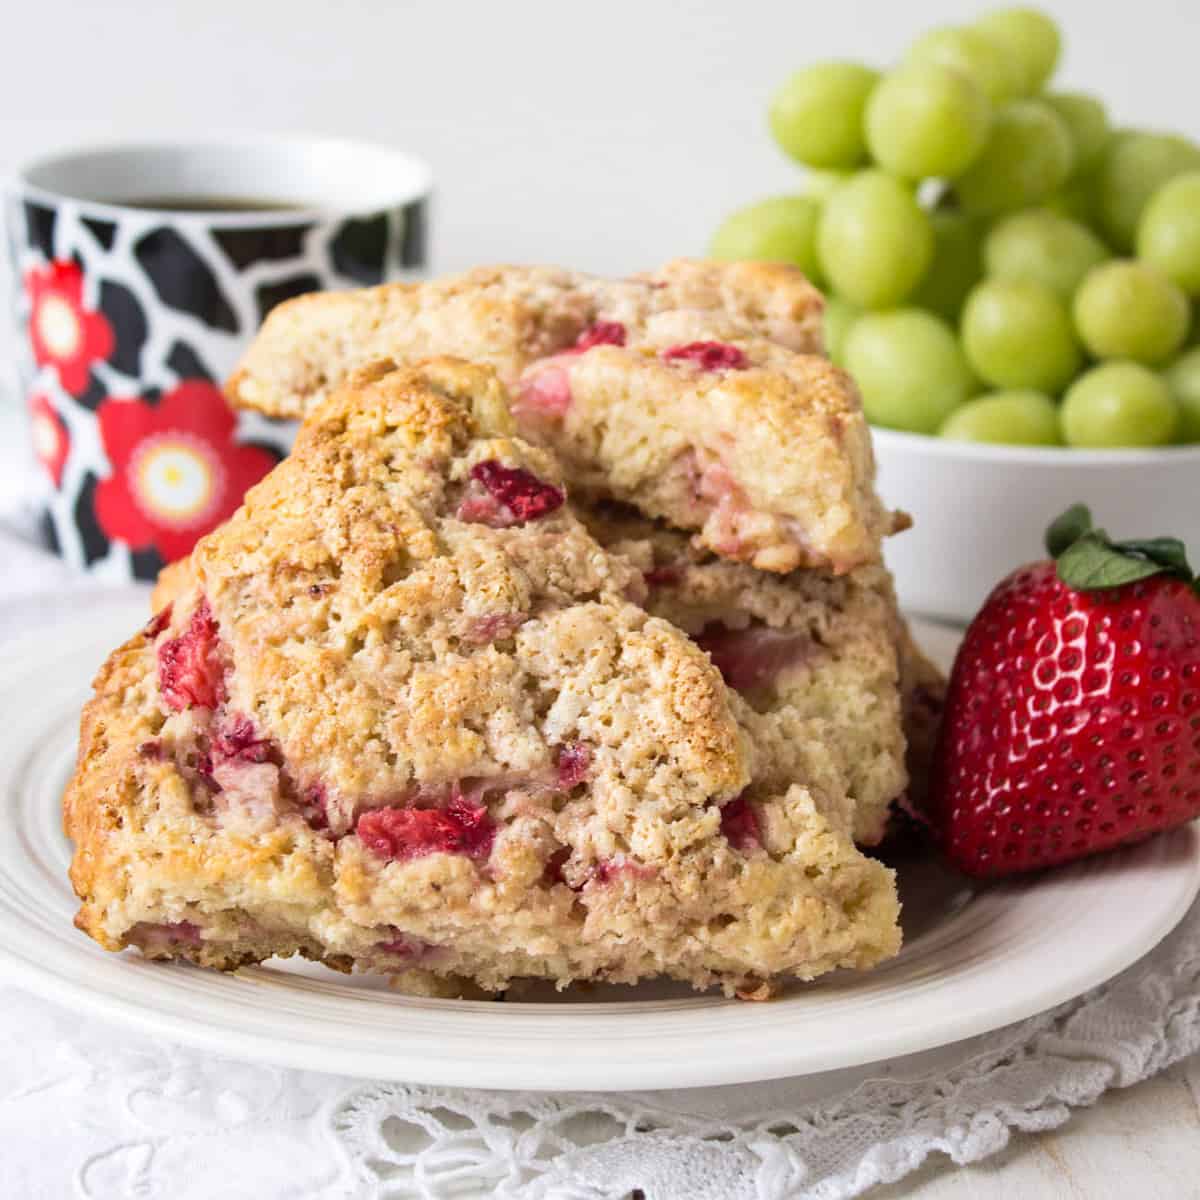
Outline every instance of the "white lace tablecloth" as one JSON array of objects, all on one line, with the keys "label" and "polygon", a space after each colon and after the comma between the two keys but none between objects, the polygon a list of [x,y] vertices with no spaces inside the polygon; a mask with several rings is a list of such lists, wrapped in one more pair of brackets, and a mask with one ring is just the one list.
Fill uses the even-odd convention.
[{"label": "white lace tablecloth", "polygon": [[455,1090],[372,1082],[226,1061],[88,1020],[12,988],[0,988],[0,1195],[27,1200],[301,1200],[496,1197],[500,1200],[626,1200],[640,1191],[645,1200],[837,1200],[906,1176],[936,1151],[964,1164],[1001,1150],[1013,1131],[1050,1130],[1109,1088],[1132,1085],[1200,1047],[1200,906],[1156,952],[1105,987],[1043,1016],[968,1043],[857,1072],[752,1086],[651,1093],[546,1095]]},{"label": "white lace tablecloth", "polygon": [[[930,1053],[850,1072],[750,1086],[620,1095],[491,1093],[378,1083],[225,1061],[97,1022],[0,983],[0,1196],[17,1200],[341,1200],[491,1196],[509,1200],[755,1200],[841,1200],[914,1171],[933,1151],[970,1163],[1003,1148],[1013,1130],[1046,1130],[1067,1121],[1072,1109],[1161,1070],[1200,1047],[1200,904],[1155,952],[1103,988],[1015,1027]],[[11,524],[0,531],[0,640],[30,635],[46,622],[78,616],[82,580],[17,537]],[[0,510],[22,489],[11,451],[0,458]]]}]

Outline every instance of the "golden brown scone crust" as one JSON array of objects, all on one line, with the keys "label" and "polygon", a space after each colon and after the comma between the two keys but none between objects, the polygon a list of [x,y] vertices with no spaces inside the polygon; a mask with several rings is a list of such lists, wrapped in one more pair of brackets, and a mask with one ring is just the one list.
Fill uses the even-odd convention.
[{"label": "golden brown scone crust", "polygon": [[601,319],[625,325],[632,345],[654,329],[686,342],[695,336],[756,333],[800,352],[819,353],[823,348],[821,296],[797,269],[779,264],[676,260],[657,270],[624,279],[608,279],[556,268],[519,266],[480,267],[457,276],[415,284],[390,284],[343,293],[314,293],[290,300],[274,308],[225,389],[232,404],[278,417],[299,417],[357,368],[376,358],[420,359],[445,353],[492,366],[510,387],[530,362],[570,347],[582,332]]},{"label": "golden brown scone crust", "polygon": [[[250,493],[237,515],[198,545],[187,567],[173,573],[173,605],[108,660],[82,720],[79,762],[63,805],[82,929],[111,950],[135,943],[147,954],[225,967],[300,952],[336,966],[407,972],[412,986],[502,988],[514,977],[632,981],[655,973],[734,991],[752,981],[872,964],[898,949],[897,903],[891,873],[853,848],[850,799],[802,778],[758,783],[756,756],[731,695],[705,653],[676,627],[630,601],[646,594],[639,569],[602,549],[565,504],[518,521],[479,507],[481,466],[527,472],[538,487],[564,487],[555,458],[513,436],[504,391],[489,370],[440,359],[414,369],[381,364],[366,368],[309,414],[292,455]],[[402,838],[389,852],[366,827],[382,814],[459,823],[453,845]],[[461,822],[468,819],[489,836],[471,843]],[[723,829],[730,804],[741,814],[727,837]],[[200,661],[208,675],[171,673]],[[582,772],[562,772],[582,755]]]},{"label": "golden brown scone crust", "polygon": [[191,556],[166,564],[159,572],[152,591],[150,605],[152,613],[156,613],[170,604],[180,595],[186,592],[193,586],[194,578]]}]

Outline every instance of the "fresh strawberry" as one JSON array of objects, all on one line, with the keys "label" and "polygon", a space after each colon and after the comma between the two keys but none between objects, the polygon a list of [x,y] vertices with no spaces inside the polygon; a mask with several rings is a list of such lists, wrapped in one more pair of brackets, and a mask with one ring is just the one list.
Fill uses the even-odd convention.
[{"label": "fresh strawberry", "polygon": [[1181,542],[1166,538],[1115,543],[1092,525],[1088,509],[1077,504],[1050,526],[1046,543],[1052,558],[1019,569],[997,586],[967,631],[951,676],[934,772],[930,819],[949,858],[968,874],[990,878],[1070,861],[1174,827],[1200,815],[1200,595]]}]

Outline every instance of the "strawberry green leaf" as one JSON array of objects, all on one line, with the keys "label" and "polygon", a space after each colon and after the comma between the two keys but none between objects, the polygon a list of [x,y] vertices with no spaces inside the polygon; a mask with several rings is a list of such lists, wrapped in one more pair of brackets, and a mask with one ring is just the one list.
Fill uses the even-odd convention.
[{"label": "strawberry green leaf", "polygon": [[1045,543],[1050,556],[1057,559],[1072,545],[1092,529],[1092,521],[1090,511],[1087,506],[1081,503],[1076,503],[1069,508],[1053,521],[1046,531]]},{"label": "strawberry green leaf", "polygon": [[1116,548],[1124,553],[1137,555],[1161,566],[1164,570],[1190,581],[1193,573],[1188,562],[1184,544],[1177,538],[1163,537],[1165,538],[1124,540],[1115,544]]},{"label": "strawberry green leaf", "polygon": [[1076,590],[1087,591],[1111,589],[1162,573],[1166,569],[1157,562],[1124,553],[1109,543],[1102,531],[1089,531],[1069,545],[1057,558],[1057,572],[1063,583]]},{"label": "strawberry green leaf", "polygon": [[1185,545],[1179,539],[1168,537],[1112,541],[1106,531],[1093,527],[1090,509],[1078,502],[1066,510],[1046,530],[1047,551],[1056,559],[1059,578],[1069,587],[1084,591],[1109,589],[1164,573],[1180,578],[1200,589],[1188,564]]}]

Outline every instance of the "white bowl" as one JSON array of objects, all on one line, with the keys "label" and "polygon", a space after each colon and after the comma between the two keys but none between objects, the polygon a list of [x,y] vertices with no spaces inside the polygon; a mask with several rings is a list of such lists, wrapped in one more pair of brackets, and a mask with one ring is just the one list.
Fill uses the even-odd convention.
[{"label": "white bowl", "polygon": [[915,527],[889,540],[885,551],[903,606],[914,612],[953,622],[969,622],[996,583],[1017,565],[1046,556],[1042,540],[1048,522],[1077,500],[1089,504],[1096,522],[1118,537],[1177,535],[1186,542],[1193,565],[1200,565],[1200,445],[1143,450],[1085,450],[987,445],[874,429],[879,491],[886,505],[911,513]]}]

